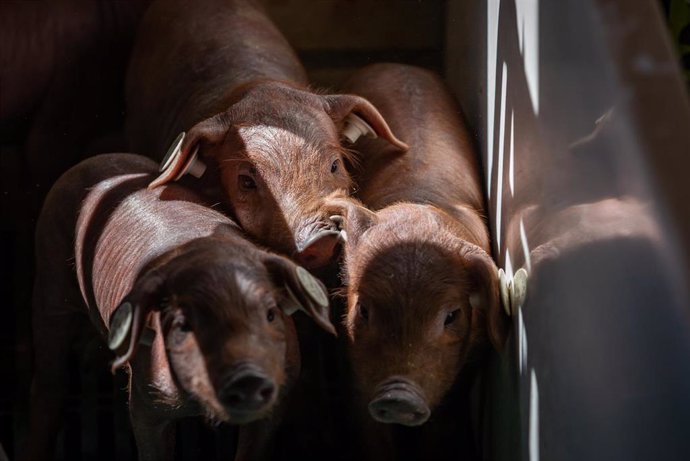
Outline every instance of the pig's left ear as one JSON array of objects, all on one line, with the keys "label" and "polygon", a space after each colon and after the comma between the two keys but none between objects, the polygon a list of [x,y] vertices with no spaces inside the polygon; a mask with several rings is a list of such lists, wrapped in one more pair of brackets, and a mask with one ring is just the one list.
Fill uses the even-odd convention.
[{"label": "pig's left ear", "polygon": [[199,150],[201,146],[215,145],[222,143],[228,133],[228,125],[225,121],[222,113],[194,125],[188,132],[181,132],[170,146],[160,166],[160,175],[147,187],[151,189],[179,179],[186,174],[190,174],[199,179],[204,173],[207,167],[199,157]]},{"label": "pig's left ear", "polygon": [[326,111],[340,130],[341,136],[354,144],[360,136],[380,137],[402,150],[407,150],[408,146],[394,135],[387,123],[377,109],[367,100],[361,97],[353,95],[329,95],[324,97]]},{"label": "pig's left ear", "polygon": [[289,316],[297,310],[301,310],[310,315],[319,326],[333,335],[338,335],[329,317],[329,306],[328,293],[324,285],[304,268],[281,256],[271,255],[265,261],[265,265],[278,284],[283,284],[287,292],[289,302],[281,307]]},{"label": "pig's left ear", "polygon": [[113,372],[131,359],[134,355],[139,344],[149,313],[153,310],[159,309],[159,300],[164,283],[164,279],[158,272],[145,275],[137,281],[132,289],[125,297],[118,307],[112,313],[109,324],[108,347],[116,353],[116,358],[111,367]]},{"label": "pig's left ear", "polygon": [[462,256],[470,276],[471,285],[469,299],[472,308],[479,309],[485,313],[486,323],[489,338],[496,350],[502,351],[508,333],[509,321],[501,304],[499,296],[498,269],[491,256],[479,247],[467,242],[463,242],[462,249]]}]

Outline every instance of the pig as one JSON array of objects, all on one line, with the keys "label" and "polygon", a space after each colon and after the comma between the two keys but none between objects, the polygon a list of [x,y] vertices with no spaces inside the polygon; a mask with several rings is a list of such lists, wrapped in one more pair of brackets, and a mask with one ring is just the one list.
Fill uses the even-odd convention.
[{"label": "pig", "polygon": [[193,5],[181,0],[154,1],[142,22],[127,76],[127,126],[132,149],[159,159],[178,133],[185,132],[184,136],[176,139],[164,161],[161,175],[150,186],[154,187],[182,177],[188,170],[200,179],[189,179],[195,189],[224,205],[251,237],[311,268],[323,267],[332,262],[339,240],[336,226],[323,211],[323,198],[333,192],[346,196],[352,184],[345,164],[350,158],[347,141],[362,133],[380,137],[399,150],[407,146],[395,136],[377,109],[363,97],[344,94],[324,94],[309,89],[305,72],[294,51],[257,2],[249,0],[200,0]]},{"label": "pig", "polygon": [[289,314],[299,309],[309,314],[319,326],[332,333],[336,332],[329,319],[327,292],[317,279],[288,259],[263,249],[250,242],[233,221],[203,203],[198,195],[175,183],[151,191],[146,188],[157,172],[156,164],[146,157],[124,154],[107,154],[87,159],[64,174],[50,191],[37,224],[36,239],[37,270],[34,288],[33,323],[36,360],[32,394],[30,434],[25,459],[50,459],[69,377],[65,359],[81,320],[87,318],[116,354],[112,370],[125,365],[129,373],[129,409],[140,460],[172,459],[174,447],[174,421],[180,418],[199,415],[214,421],[241,425],[236,459],[260,459],[279,412],[278,405],[300,371],[300,356],[293,322]]},{"label": "pig", "polygon": [[365,97],[377,106],[393,130],[403,134],[410,147],[406,152],[396,151],[377,140],[363,139],[354,146],[361,158],[361,172],[357,177],[359,188],[357,198],[331,198],[328,202],[331,212],[344,217],[342,225],[347,237],[344,247],[343,275],[347,303],[344,325],[348,340],[347,347],[356,385],[368,407],[369,416],[380,423],[414,426],[423,425],[450,390],[464,366],[491,341],[496,348],[502,348],[507,326],[499,301],[496,265],[492,259],[477,155],[456,103],[442,81],[431,72],[411,66],[394,64],[378,64],[362,68],[346,83],[345,90]]},{"label": "pig", "polygon": [[124,102],[124,82],[127,65],[138,23],[146,8],[148,0],[114,1],[55,0],[47,2],[0,1],[0,121],[10,134],[22,147],[23,164],[27,164],[27,176],[38,199],[31,210],[33,219],[51,184],[68,168],[92,153],[95,145],[117,150],[124,148],[122,131]]}]

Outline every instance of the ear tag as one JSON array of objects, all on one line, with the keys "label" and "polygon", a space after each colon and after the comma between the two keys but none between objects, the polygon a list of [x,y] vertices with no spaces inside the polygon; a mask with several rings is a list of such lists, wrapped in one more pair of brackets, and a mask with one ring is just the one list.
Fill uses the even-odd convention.
[{"label": "ear tag", "polygon": [[108,346],[112,351],[116,350],[121,346],[131,329],[133,319],[132,304],[128,302],[124,302],[115,311],[110,321],[110,326],[108,338]]},{"label": "ear tag", "polygon": [[517,312],[517,309],[522,306],[526,298],[528,274],[524,268],[520,268],[515,274],[511,286],[511,309],[514,316]]},{"label": "ear tag", "polygon": [[510,297],[510,292],[509,294],[510,286],[507,276],[501,267],[498,271],[500,297],[504,310],[508,316],[511,316]]},{"label": "ear tag", "polygon": [[354,114],[349,114],[345,121],[345,126],[342,132],[342,136],[346,138],[351,143],[355,143],[362,135],[374,138],[376,138],[377,134],[370,125],[365,122],[362,118]]},{"label": "ear tag", "polygon": [[202,161],[198,159],[198,146],[191,156],[189,160],[182,169],[181,171],[175,178],[176,181],[186,174],[190,174],[198,179],[205,173],[206,169],[206,165]]},{"label": "ear tag", "polygon": [[[181,154],[181,147],[186,136],[186,132],[181,132],[173,142],[167,152],[158,171],[162,173],[161,177],[167,177],[174,174],[173,168]],[[198,159],[198,146],[184,166],[179,170],[180,172],[172,179],[176,181],[186,174],[190,174],[199,179],[204,173],[206,169],[206,165]]]},{"label": "ear tag", "polygon": [[303,309],[300,303],[290,288],[286,285],[285,287],[288,293],[289,301],[290,301],[289,305],[288,305],[283,308],[283,312],[287,315],[290,316],[299,310]]},{"label": "ear tag", "polygon": [[300,266],[297,266],[296,273],[300,283],[312,300],[322,307],[328,307],[329,303],[327,293],[317,280],[307,270]]},{"label": "ear tag", "polygon": [[186,132],[181,132],[176,138],[171,145],[168,150],[163,160],[160,165],[159,172],[163,172],[167,170],[174,162],[181,153],[181,147],[185,137],[186,136]]}]

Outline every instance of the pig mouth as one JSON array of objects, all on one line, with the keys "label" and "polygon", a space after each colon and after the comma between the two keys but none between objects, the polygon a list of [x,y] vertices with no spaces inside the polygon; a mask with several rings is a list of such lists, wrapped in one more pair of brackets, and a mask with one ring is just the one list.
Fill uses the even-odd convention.
[{"label": "pig mouth", "polygon": [[379,385],[374,398],[370,401],[368,408],[371,416],[378,422],[389,424],[398,424],[406,426],[418,426],[424,424],[430,416],[430,409],[417,385],[407,379],[395,377]]}]

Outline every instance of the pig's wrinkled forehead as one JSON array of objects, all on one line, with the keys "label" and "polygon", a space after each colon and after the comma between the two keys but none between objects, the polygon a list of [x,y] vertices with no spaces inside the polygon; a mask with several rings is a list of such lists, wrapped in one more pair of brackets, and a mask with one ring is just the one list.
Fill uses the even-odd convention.
[{"label": "pig's wrinkled forehead", "polygon": [[195,263],[189,264],[170,274],[167,280],[167,286],[169,295],[173,296],[182,304],[191,308],[212,311],[221,318],[226,317],[230,314],[229,310],[246,313],[256,309],[256,306],[274,302],[277,290],[273,285],[263,265],[248,264],[230,259],[220,260],[214,260],[210,258],[203,258]]},{"label": "pig's wrinkled forehead", "polygon": [[313,142],[325,139],[337,139],[337,130],[325,109],[323,97],[310,92],[286,86],[264,85],[247,89],[232,106],[230,111],[231,122],[237,126],[248,126],[259,125],[280,128]]},{"label": "pig's wrinkled forehead", "polygon": [[449,249],[435,243],[418,240],[400,240],[391,242],[381,242],[377,245],[370,246],[363,251],[359,251],[358,257],[348,262],[347,269],[352,289],[364,296],[377,298],[381,297],[395,298],[401,296],[405,297],[412,293],[427,295],[431,293],[442,292],[453,286],[462,287],[467,283],[468,277],[461,259]]},{"label": "pig's wrinkled forehead", "polygon": [[328,143],[316,143],[303,136],[280,127],[271,126],[263,125],[246,126],[238,128],[238,134],[242,140],[245,153],[259,168],[263,167],[285,173],[291,173],[310,176],[315,173],[322,175],[322,170],[314,171],[315,162],[332,160],[329,155],[340,153],[342,149],[339,145]]}]

